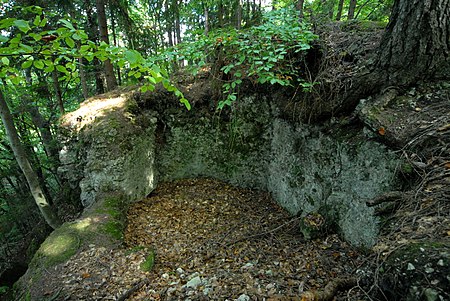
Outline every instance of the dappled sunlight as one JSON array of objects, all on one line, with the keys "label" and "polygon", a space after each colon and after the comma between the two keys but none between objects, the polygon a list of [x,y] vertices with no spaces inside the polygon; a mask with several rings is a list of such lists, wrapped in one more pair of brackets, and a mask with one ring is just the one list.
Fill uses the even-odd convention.
[{"label": "dappled sunlight", "polygon": [[61,118],[61,122],[63,126],[68,126],[72,128],[77,128],[78,130],[87,125],[91,124],[98,119],[107,115],[112,111],[123,111],[125,107],[127,99],[127,95],[123,94],[117,95],[118,94],[112,95],[107,94],[105,95],[98,96],[89,99],[80,104],[80,108],[72,112],[68,113]]},{"label": "dappled sunlight", "polygon": [[49,257],[58,258],[67,254],[68,251],[73,250],[77,248],[79,244],[79,239],[76,234],[68,232],[70,233],[61,233],[57,235],[51,236],[42,246],[40,252],[43,255]]}]

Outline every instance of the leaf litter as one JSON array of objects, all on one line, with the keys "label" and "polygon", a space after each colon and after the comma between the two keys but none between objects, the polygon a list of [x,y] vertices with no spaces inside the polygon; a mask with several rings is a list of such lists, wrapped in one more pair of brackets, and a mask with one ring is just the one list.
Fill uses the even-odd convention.
[{"label": "leaf litter", "polygon": [[[292,216],[273,201],[269,193],[238,188],[216,180],[201,178],[182,180],[161,184],[148,198],[130,205],[128,212],[128,222],[124,235],[124,245],[111,249],[93,244],[73,257],[65,264],[57,268],[59,277],[54,281],[46,294],[54,300],[273,300],[307,300],[305,292],[322,290],[332,281],[353,275],[364,259],[363,255],[343,241],[334,233],[322,239],[306,241],[299,230],[299,218]],[[341,292],[335,296],[335,300],[349,300],[347,292]]]}]

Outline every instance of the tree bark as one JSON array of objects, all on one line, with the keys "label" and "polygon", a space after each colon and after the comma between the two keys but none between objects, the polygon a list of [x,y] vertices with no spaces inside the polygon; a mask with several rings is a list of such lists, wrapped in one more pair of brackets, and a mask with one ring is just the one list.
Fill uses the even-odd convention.
[{"label": "tree bark", "polygon": [[183,2],[178,0],[175,0],[174,5],[174,14],[175,26],[176,44],[178,44],[182,42],[181,34],[181,30],[180,11],[180,6],[182,6]]},{"label": "tree bark", "polygon": [[297,0],[296,7],[297,10],[298,12],[300,22],[303,18],[303,14],[304,0]]},{"label": "tree bark", "polygon": [[219,27],[222,28],[224,27],[224,10],[223,1],[221,0],[219,0],[218,9],[218,19]]},{"label": "tree bark", "polygon": [[209,32],[209,14],[208,7],[206,3],[203,3],[204,9],[204,17],[205,21],[204,30],[204,35],[207,36],[208,36]]},{"label": "tree bark", "polygon": [[[97,13],[98,17],[99,28],[100,36],[100,40],[109,45],[109,40],[107,26],[107,22],[105,10],[105,4],[104,0],[96,0]],[[104,61],[104,65],[105,75],[107,86],[109,92],[117,87],[117,83],[116,78],[114,74],[114,69],[112,65],[110,59]]]},{"label": "tree bark", "polygon": [[0,89],[0,115],[8,138],[15,157],[20,167],[26,178],[32,195],[38,207],[46,222],[54,229],[58,228],[62,223],[47,200],[39,183],[39,180],[35,172],[32,168],[27,157],[23,146],[20,141],[10,112],[2,91]]},{"label": "tree bark", "polygon": [[62,92],[59,83],[58,71],[55,68],[52,72],[52,76],[53,86],[54,88],[57,101],[59,110],[62,116],[65,112],[62,96]]},{"label": "tree bark", "polygon": [[340,21],[342,16],[342,12],[343,8],[344,0],[339,0],[337,13],[336,16],[336,21]]},{"label": "tree bark", "polygon": [[78,58],[78,65],[80,75],[80,79],[82,90],[83,97],[85,100],[89,98],[89,92],[87,82],[86,72],[85,71],[83,62],[83,58],[79,57],[81,58]]},{"label": "tree bark", "polygon": [[349,6],[348,15],[347,19],[350,20],[354,19],[354,15],[356,7],[357,1],[358,0],[350,0]]},{"label": "tree bark", "polygon": [[384,70],[387,85],[408,85],[417,81],[434,77],[437,71],[448,63],[450,52],[450,0],[397,0],[394,4],[391,15],[391,19],[380,46],[380,52],[377,69]]},{"label": "tree bark", "polygon": [[392,11],[390,21],[378,49],[378,53],[374,63],[350,78],[343,92],[337,107],[334,108],[335,112],[347,112],[355,107],[361,99],[378,92],[390,86],[408,87],[422,80],[431,80],[439,76],[444,79],[450,79],[450,74],[444,71],[450,69],[450,0],[395,0]]},{"label": "tree bark", "polygon": [[240,30],[241,29],[242,19],[242,2],[241,0],[237,0],[236,15],[236,29]]},{"label": "tree bark", "polygon": [[[98,42],[98,24],[93,16],[91,2],[88,0],[84,0],[86,10],[86,14],[90,30],[88,31],[89,39],[94,42]],[[94,74],[96,86],[96,94],[104,94],[105,90],[103,79],[101,75],[102,73],[100,63],[100,61],[95,57],[92,62],[94,69]]]}]

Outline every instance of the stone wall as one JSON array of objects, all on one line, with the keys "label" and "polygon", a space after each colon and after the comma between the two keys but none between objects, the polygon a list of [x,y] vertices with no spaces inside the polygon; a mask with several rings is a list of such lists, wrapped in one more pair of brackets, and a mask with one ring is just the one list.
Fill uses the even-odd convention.
[{"label": "stone wall", "polygon": [[225,122],[218,121],[213,118],[208,119],[190,120],[184,123],[176,120],[168,122],[167,142],[158,153],[157,168],[160,180],[166,181],[179,178],[203,176],[221,179],[236,185],[270,191],[277,202],[291,213],[304,215],[317,212],[338,226],[339,230],[348,241],[357,246],[371,247],[376,241],[379,225],[372,208],[365,206],[365,201],[396,188],[396,172],[399,162],[396,156],[382,145],[371,140],[363,134],[362,129],[348,131],[342,130],[329,135],[324,134],[319,127],[285,121],[277,116],[277,109],[265,98],[248,97],[240,103],[239,109],[234,112],[231,121]]},{"label": "stone wall", "polygon": [[[373,209],[366,206],[365,201],[395,188],[398,160],[392,152],[364,135],[362,128],[345,127],[337,123],[326,128],[287,121],[279,116],[277,107],[268,97],[252,96],[242,100],[227,121],[218,115],[193,117],[183,111],[170,115],[149,110],[140,113],[138,117],[127,114],[126,110],[115,110],[94,118],[92,122],[73,127],[66,127],[73,135],[66,135],[66,146],[61,157],[63,165],[60,170],[74,185],[78,184],[81,190],[81,200],[85,206],[91,206],[101,192],[121,191],[131,200],[137,200],[145,196],[153,190],[157,182],[190,177],[210,177],[217,178],[238,186],[269,191],[277,202],[291,213],[305,216],[310,213],[319,213],[337,228],[348,241],[357,246],[370,247],[375,243],[378,230],[378,220],[373,213]],[[155,130],[157,121],[165,125],[156,133],[164,142],[155,143]],[[133,102],[131,96],[124,102]]]}]

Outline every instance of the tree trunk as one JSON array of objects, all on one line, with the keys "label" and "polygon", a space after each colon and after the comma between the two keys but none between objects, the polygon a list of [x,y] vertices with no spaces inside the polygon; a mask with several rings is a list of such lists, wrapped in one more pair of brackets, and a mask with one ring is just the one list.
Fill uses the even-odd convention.
[{"label": "tree trunk", "polygon": [[202,4],[204,5],[204,17],[205,21],[204,30],[204,35],[207,36],[208,36],[209,32],[209,16],[208,7],[206,3]]},{"label": "tree trunk", "polygon": [[89,92],[87,82],[86,74],[83,61],[83,58],[79,57],[81,58],[78,58],[78,65],[80,77],[80,79],[82,90],[83,97],[85,100],[89,98]]},{"label": "tree trunk", "polygon": [[[99,28],[100,36],[100,40],[109,45],[109,40],[107,28],[107,22],[105,10],[105,4],[104,0],[96,0],[97,13],[98,17]],[[114,74],[114,70],[110,60],[109,59],[104,61],[104,65],[105,75],[107,86],[108,91],[114,90],[117,86],[117,82]]]},{"label": "tree trunk", "polygon": [[178,44],[182,42],[181,34],[181,30],[180,13],[180,7],[178,6],[181,6],[183,2],[181,1],[176,0],[174,10],[175,8],[175,25],[176,39],[176,43]]},{"label": "tree trunk", "polygon": [[343,8],[344,0],[339,0],[337,12],[336,17],[336,21],[340,21],[342,16],[342,12]]},{"label": "tree trunk", "polygon": [[[110,6],[111,23],[111,27],[113,39],[113,44],[114,46],[118,46],[117,39],[116,28],[115,23],[116,25],[114,13],[114,9]],[[117,71],[117,76],[118,84],[121,85],[122,83],[120,68],[118,67],[116,71]]]},{"label": "tree trunk", "polygon": [[[98,42],[98,30],[96,30],[98,27],[96,20],[93,16],[91,3],[89,0],[85,0],[84,2],[86,10],[86,14],[89,26],[89,32],[88,30],[89,39],[94,42]],[[94,68],[94,74],[96,86],[96,94],[103,94],[105,91],[103,79],[101,70],[100,61],[95,57],[92,62]]]},{"label": "tree trunk", "polygon": [[33,197],[38,207],[46,222],[54,229],[58,228],[62,223],[47,200],[39,183],[39,180],[35,172],[32,168],[26,155],[26,153],[20,141],[10,112],[1,90],[0,91],[0,115],[5,128],[6,134],[8,138],[15,157],[20,167],[26,178]]},{"label": "tree trunk", "polygon": [[297,11],[298,9],[299,20],[301,21],[303,18],[303,14],[304,0],[297,0],[296,7]]},{"label": "tree trunk", "polygon": [[59,83],[58,71],[55,68],[52,72],[52,77],[53,85],[55,92],[56,97],[60,113],[61,113],[62,116],[65,113],[63,101],[62,96],[62,92]]},{"label": "tree trunk", "polygon": [[348,15],[347,19],[350,20],[354,19],[354,15],[357,2],[357,0],[350,0],[349,6]]},{"label": "tree trunk", "polygon": [[242,19],[242,0],[237,0],[236,15],[236,29],[240,30],[241,29]]},{"label": "tree trunk", "polygon": [[358,104],[359,100],[372,94],[377,93],[390,86],[408,87],[421,80],[431,80],[438,77],[449,79],[450,75],[447,70],[450,66],[450,0],[395,0],[389,24],[380,44],[377,58],[375,63],[348,79],[347,85],[344,89],[341,100],[334,111],[350,111]]},{"label": "tree trunk", "polygon": [[218,19],[219,27],[222,28],[224,27],[224,10],[223,1],[221,0],[219,0],[218,9]]},{"label": "tree trunk", "polygon": [[450,0],[397,0],[394,4],[391,15],[391,18],[380,46],[380,53],[378,63],[378,68],[384,71],[387,85],[408,85],[422,79],[426,79],[434,77],[437,71],[448,63],[450,52]]}]

